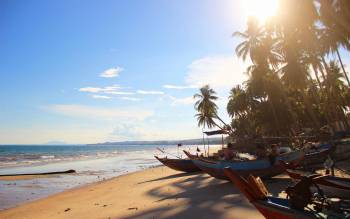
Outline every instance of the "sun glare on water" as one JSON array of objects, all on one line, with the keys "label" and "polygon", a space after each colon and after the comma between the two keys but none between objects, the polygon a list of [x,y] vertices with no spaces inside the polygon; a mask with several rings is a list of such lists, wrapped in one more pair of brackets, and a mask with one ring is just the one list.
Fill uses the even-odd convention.
[{"label": "sun glare on water", "polygon": [[256,17],[259,21],[260,23],[264,23],[267,19],[275,14],[278,6],[278,0],[243,0],[242,3],[242,11],[248,18],[249,16]]}]

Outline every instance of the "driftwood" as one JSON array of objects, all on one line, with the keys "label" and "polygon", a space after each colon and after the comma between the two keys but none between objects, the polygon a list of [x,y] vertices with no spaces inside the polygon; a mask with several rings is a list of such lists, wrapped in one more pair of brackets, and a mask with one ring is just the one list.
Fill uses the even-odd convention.
[{"label": "driftwood", "polygon": [[0,177],[15,176],[19,176],[34,175],[46,175],[61,174],[76,173],[76,171],[72,169],[65,171],[51,172],[37,173],[33,173],[17,174],[12,174],[0,175]]}]

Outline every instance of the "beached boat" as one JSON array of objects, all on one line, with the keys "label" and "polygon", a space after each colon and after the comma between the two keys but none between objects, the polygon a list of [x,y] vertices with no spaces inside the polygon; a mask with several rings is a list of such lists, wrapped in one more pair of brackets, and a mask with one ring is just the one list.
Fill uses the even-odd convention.
[{"label": "beached boat", "polygon": [[298,181],[302,179],[302,177],[310,177],[314,180],[312,181],[317,184],[323,190],[324,194],[328,197],[334,197],[345,198],[350,199],[350,178],[346,178],[327,175],[311,174],[308,173],[303,171],[290,169],[286,169],[287,174],[293,179],[298,180]]},{"label": "beached boat", "polygon": [[332,153],[332,157],[335,161],[339,161],[349,159],[350,157],[350,140],[349,138],[345,138],[340,140],[336,143],[334,151]]},{"label": "beached boat", "polygon": [[166,158],[161,158],[157,156],[154,156],[156,159],[166,166],[170,168],[178,171],[187,172],[197,172],[201,170],[195,165],[193,163],[190,159],[181,159],[179,158],[175,159],[164,157]]},{"label": "beached boat", "polygon": [[331,152],[332,148],[332,145],[328,143],[327,144],[323,144],[318,147],[318,148],[307,151],[305,155],[305,160],[304,158],[300,165],[304,167],[311,167],[317,165],[323,164],[327,157]]},{"label": "beached boat", "polygon": [[237,171],[242,175],[246,176],[250,174],[253,174],[264,178],[276,176],[277,175],[283,173],[284,169],[278,161],[282,161],[294,164],[299,163],[303,158],[304,152],[300,150],[295,151],[279,155],[280,156],[275,157],[274,161],[268,158],[254,160],[244,161],[231,161],[217,160],[194,156],[189,153],[184,151],[186,155],[190,158],[195,165],[208,174],[213,177],[220,179],[228,180],[227,176],[224,173],[224,168],[228,167]]},{"label": "beached boat", "polygon": [[[319,202],[314,198],[310,196],[310,200],[298,191],[298,198],[302,197],[301,201],[299,203],[289,198],[280,198],[269,195],[265,186],[261,180],[252,176],[250,176],[246,179],[241,176],[234,170],[227,168],[224,171],[226,175],[246,197],[259,211],[266,219],[299,219],[334,218],[346,218],[349,214],[349,208],[348,203],[345,207],[341,207],[342,201],[338,199],[333,202],[333,200],[329,199]],[[293,190],[294,194],[297,194],[297,190]],[[311,183],[306,189],[310,189]],[[338,205],[332,204],[337,203]]]}]

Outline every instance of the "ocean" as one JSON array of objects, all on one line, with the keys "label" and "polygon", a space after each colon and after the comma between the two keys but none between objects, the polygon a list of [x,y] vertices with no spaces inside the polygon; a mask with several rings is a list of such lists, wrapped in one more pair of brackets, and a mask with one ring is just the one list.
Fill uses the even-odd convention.
[{"label": "ocean", "polygon": [[[11,174],[34,173],[61,171],[72,169],[76,170],[77,174],[57,175],[48,177],[13,181],[0,179],[0,209],[4,209],[16,206],[22,203],[38,199],[68,189],[86,184],[104,180],[117,176],[160,165],[160,163],[152,156],[161,154],[155,145],[130,145],[126,146],[118,145],[98,146],[84,145],[3,145],[0,148],[0,175]],[[183,146],[179,148],[175,145],[158,147],[169,153],[185,157],[181,152],[184,148],[193,152],[196,150],[197,146]],[[203,151],[203,145],[199,148]],[[166,156],[171,157],[171,155]]]}]

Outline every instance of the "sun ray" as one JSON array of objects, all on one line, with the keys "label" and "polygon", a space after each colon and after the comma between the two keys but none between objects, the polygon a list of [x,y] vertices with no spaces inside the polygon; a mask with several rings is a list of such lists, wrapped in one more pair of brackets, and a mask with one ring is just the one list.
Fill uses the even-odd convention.
[{"label": "sun ray", "polygon": [[264,23],[267,19],[275,14],[278,6],[278,0],[246,0],[242,1],[242,12],[246,17],[250,17],[251,16],[256,17],[259,21],[260,23]]}]

